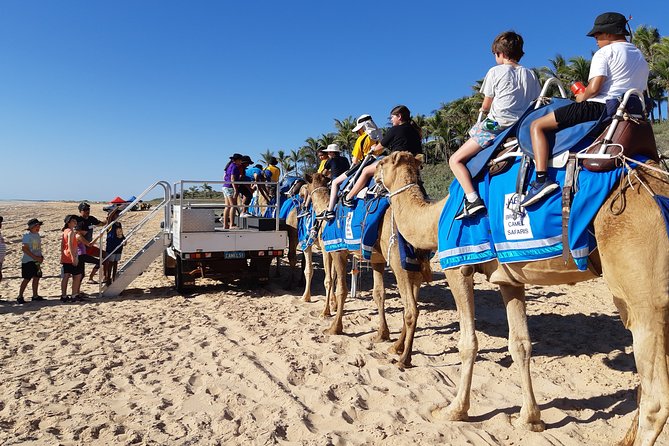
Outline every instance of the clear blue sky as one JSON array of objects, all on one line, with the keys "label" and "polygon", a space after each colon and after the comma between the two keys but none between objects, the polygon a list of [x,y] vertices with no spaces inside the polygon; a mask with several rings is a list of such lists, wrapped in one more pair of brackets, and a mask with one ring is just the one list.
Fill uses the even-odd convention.
[{"label": "clear blue sky", "polygon": [[81,0],[0,0],[0,199],[106,200],[138,194],[156,180],[219,179],[229,155],[236,151],[256,157],[261,151],[298,149],[309,135],[315,137],[334,130],[333,120],[371,112],[379,125],[385,125],[389,109],[402,102],[415,113],[429,114],[441,104],[471,93],[471,86],[494,64],[489,45],[499,32],[512,29],[524,35],[526,56],[521,62],[528,67],[545,66],[558,52],[566,57],[588,56],[596,49],[594,39],[585,36],[597,14],[611,10],[633,16],[632,27],[644,24],[657,27],[662,35],[669,35],[669,5],[666,0],[574,2],[568,10],[549,10],[550,3],[533,1],[495,2],[294,1],[130,0],[101,1]]}]

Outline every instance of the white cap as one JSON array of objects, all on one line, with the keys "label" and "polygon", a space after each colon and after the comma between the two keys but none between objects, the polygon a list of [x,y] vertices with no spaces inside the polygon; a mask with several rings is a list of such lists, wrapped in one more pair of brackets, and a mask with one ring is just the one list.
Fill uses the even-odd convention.
[{"label": "white cap", "polygon": [[336,144],[329,144],[325,150],[322,151],[325,152],[340,152],[340,149],[338,145]]},{"label": "white cap", "polygon": [[372,117],[368,114],[364,114],[359,117],[358,117],[356,121],[356,125],[352,130],[353,133],[357,132],[361,129],[363,128],[365,122],[367,121],[371,121]]}]

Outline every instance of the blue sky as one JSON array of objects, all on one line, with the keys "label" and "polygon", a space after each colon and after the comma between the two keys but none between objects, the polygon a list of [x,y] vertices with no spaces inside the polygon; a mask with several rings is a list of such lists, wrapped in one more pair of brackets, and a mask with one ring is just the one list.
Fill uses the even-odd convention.
[{"label": "blue sky", "polygon": [[548,4],[531,1],[466,3],[437,1],[393,2],[221,1],[121,0],[107,1],[75,0],[0,0],[0,199],[105,200],[137,194],[158,179],[173,182],[180,179],[219,180],[229,155],[236,151],[254,157],[265,150],[298,149],[309,135],[315,137],[334,130],[333,119],[371,113],[379,125],[386,125],[388,112],[395,104],[406,104],[414,113],[429,114],[442,103],[470,94],[472,85],[494,64],[489,45],[499,32],[512,29],[522,34],[526,42],[523,66],[545,66],[557,54],[588,57],[596,48],[594,40],[585,36],[599,12],[616,11],[633,16],[632,27],[644,24],[657,27],[662,35],[669,35],[669,8],[665,0],[578,2],[569,11],[548,10]]}]

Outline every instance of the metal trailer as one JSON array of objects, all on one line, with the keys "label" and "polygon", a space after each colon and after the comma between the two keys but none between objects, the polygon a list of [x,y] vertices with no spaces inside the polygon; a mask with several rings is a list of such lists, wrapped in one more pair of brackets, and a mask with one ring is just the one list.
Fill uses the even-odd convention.
[{"label": "metal trailer", "polygon": [[[269,280],[270,265],[272,260],[283,255],[288,243],[287,231],[281,229],[277,204],[264,206],[262,211],[273,210],[274,217],[251,216],[245,217],[238,216],[236,220],[238,228],[225,230],[222,215],[227,206],[222,197],[212,198],[195,197],[187,189],[195,184],[223,185],[222,181],[209,182],[190,180],[182,180],[174,184],[174,195],[170,203],[169,222],[165,222],[164,230],[169,234],[170,244],[166,246],[163,254],[164,270],[165,275],[174,276],[176,290],[181,293],[188,288],[194,286],[197,278],[207,278],[226,281],[240,279],[252,284],[264,283]],[[278,196],[278,183],[267,182],[262,184],[275,190]],[[237,182],[236,184],[253,184],[253,182]],[[239,211],[243,210],[243,205],[236,205]]]},{"label": "metal trailer", "polygon": [[[270,218],[255,216],[239,217],[237,221],[239,229],[225,229],[220,216],[227,207],[220,194],[211,194],[204,198],[194,192],[193,185],[215,185],[224,183],[220,181],[181,180],[175,183],[173,188],[166,182],[161,180],[150,186],[119,214],[117,221],[121,221],[126,213],[156,189],[162,189],[165,198],[152,208],[133,228],[126,228],[126,242],[140,235],[140,230],[157,214],[162,212],[164,216],[159,232],[151,237],[143,246],[120,266],[116,279],[109,285],[99,282],[99,294],[106,297],[118,296],[132,281],[143,273],[155,259],[162,255],[165,276],[174,276],[176,290],[183,292],[195,284],[197,278],[209,278],[230,281],[240,279],[256,284],[266,282],[269,278],[270,265],[272,260],[283,255],[288,243],[287,231],[282,229],[282,223],[278,217],[278,205],[264,206],[260,211],[272,210],[274,215]],[[113,222],[108,224],[98,232],[97,237],[104,237]],[[265,187],[278,189],[278,183],[262,183]],[[109,252],[106,258],[100,258],[100,266],[115,252]],[[254,182],[237,182],[237,184],[251,184]],[[241,210],[244,206],[236,206]]]}]

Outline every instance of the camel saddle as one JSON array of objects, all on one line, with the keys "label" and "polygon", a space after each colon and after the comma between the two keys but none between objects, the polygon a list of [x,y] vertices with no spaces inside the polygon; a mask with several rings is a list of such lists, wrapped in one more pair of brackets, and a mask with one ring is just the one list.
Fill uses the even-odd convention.
[{"label": "camel saddle", "polygon": [[[611,125],[617,124],[611,138],[611,142],[606,146],[605,154],[609,154],[613,156],[612,158],[586,158],[582,160],[583,167],[592,172],[600,172],[609,171],[621,165],[621,158],[616,157],[621,154],[628,157],[634,157],[640,155],[659,162],[659,157],[656,143],[651,125],[649,121],[644,119],[637,119],[626,116],[620,119],[615,117]],[[598,153],[606,138],[607,128],[596,140],[597,142],[587,149],[585,153],[592,154]]]}]

